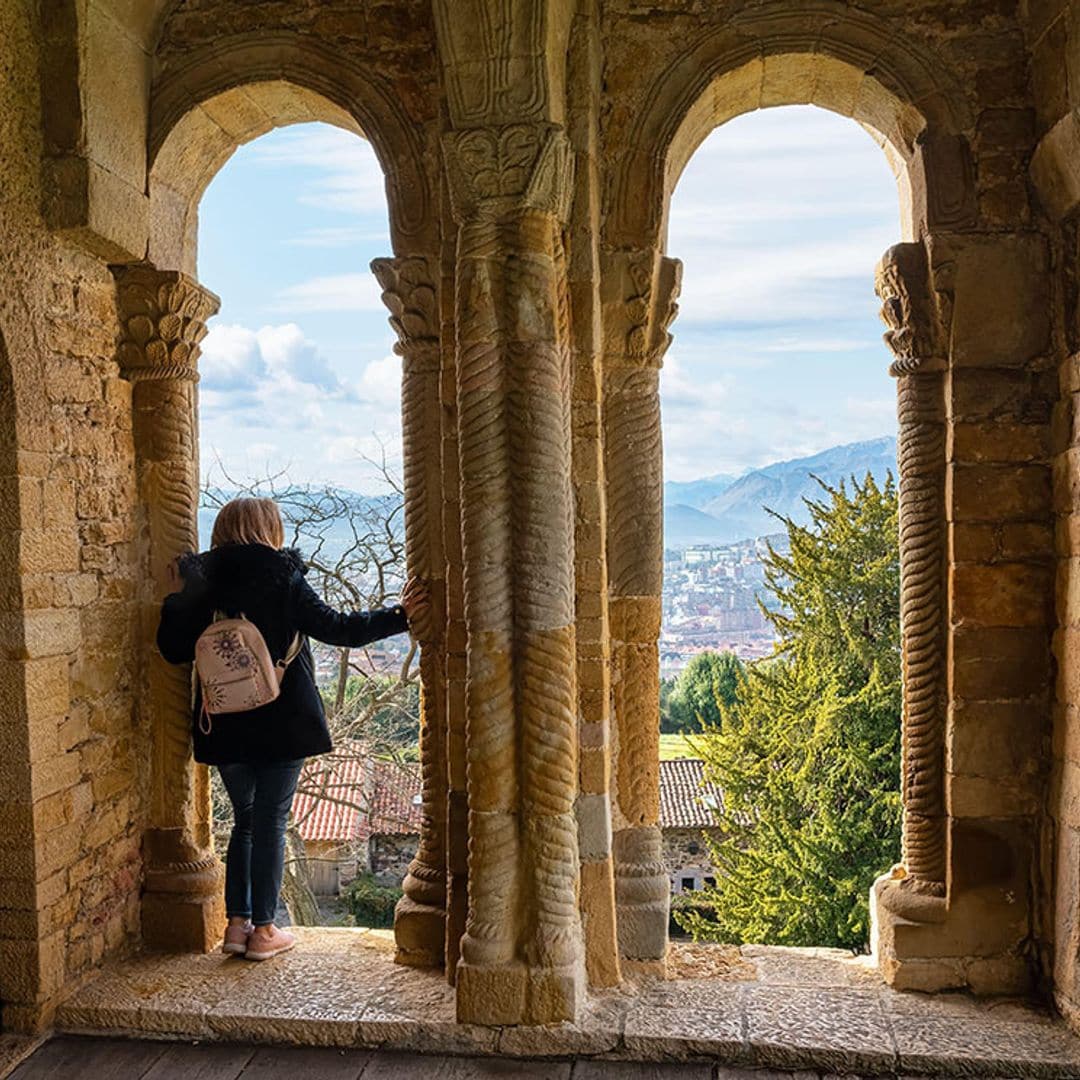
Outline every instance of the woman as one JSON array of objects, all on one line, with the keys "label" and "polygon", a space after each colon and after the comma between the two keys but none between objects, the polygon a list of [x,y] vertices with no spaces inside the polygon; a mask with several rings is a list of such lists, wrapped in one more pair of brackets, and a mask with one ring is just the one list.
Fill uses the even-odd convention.
[{"label": "woman", "polygon": [[286,824],[304,759],[331,751],[332,744],[314,674],[314,664],[307,636],[331,645],[357,647],[408,630],[410,620],[422,615],[428,601],[425,589],[416,579],[408,581],[398,606],[366,613],[339,613],[326,605],[305,580],[306,566],[296,549],[284,549],[284,527],[278,507],[271,499],[237,498],[222,506],[216,518],[209,552],[181,557],[175,565],[184,587],[165,599],[157,638],[159,650],[168,662],[179,664],[193,661],[196,641],[218,612],[231,617],[244,616],[258,627],[275,662],[286,657],[297,634],[304,635],[299,653],[287,667],[278,699],[250,711],[215,716],[200,723],[201,696],[197,691],[193,716],[194,759],[218,767],[236,819],[227,851],[225,892],[228,921],[222,950],[262,961],[294,947],[295,936],[273,925],[283,874]]}]

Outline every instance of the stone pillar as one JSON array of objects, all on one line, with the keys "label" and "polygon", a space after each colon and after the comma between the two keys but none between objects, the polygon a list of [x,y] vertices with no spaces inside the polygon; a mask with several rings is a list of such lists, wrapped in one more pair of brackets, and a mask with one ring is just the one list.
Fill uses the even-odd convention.
[{"label": "stone pillar", "polygon": [[667,329],[675,315],[682,265],[653,249],[610,252],[605,264],[602,285],[604,328],[604,428],[607,499],[607,552],[611,635],[614,729],[613,847],[619,948],[625,971],[665,973],[670,884],[662,856],[659,820],[659,660],[663,551],[662,456],[658,373],[670,339]]},{"label": "stone pillar", "polygon": [[435,260],[422,256],[376,259],[370,266],[381,286],[398,342],[394,349],[402,358],[402,427],[407,574],[423,579],[429,587],[432,602],[431,619],[414,630],[420,646],[421,713],[420,738],[423,813],[419,846],[403,883],[404,894],[395,911],[396,961],[422,967],[441,966],[444,960],[446,905],[446,813],[447,779],[446,745],[445,578],[441,538],[441,467],[439,318]]},{"label": "stone pillar", "polygon": [[162,598],[174,587],[169,570],[177,555],[196,550],[199,485],[196,409],[197,358],[207,319],[217,311],[219,300],[186,275],[142,265],[115,267],[120,325],[118,360],[122,376],[133,383],[133,425],[139,498],[143,513],[140,537],[148,572],[139,597],[144,662],[140,706],[151,742],[150,817],[144,845],[146,882],[143,903],[143,939],[148,947],[181,951],[208,950],[219,940],[224,918],[221,865],[212,852],[208,771],[192,761],[190,738],[192,688],[190,668],[165,663],[154,645]]},{"label": "stone pillar", "polygon": [[572,156],[563,131],[547,123],[464,129],[445,136],[444,147],[454,215],[458,223],[456,294],[458,432],[467,642],[466,729],[469,839],[469,909],[457,975],[458,1019],[489,1024],[554,1022],[575,1019],[583,987],[583,954],[577,901],[578,851],[574,804],[577,788],[573,517],[571,487],[570,362],[563,232],[571,190]]},{"label": "stone pillar", "polygon": [[455,354],[453,264],[457,249],[452,236],[445,241],[448,268],[440,298],[443,314],[442,356],[440,393],[442,450],[442,530],[446,588],[445,648],[447,681],[446,752],[448,780],[446,853],[447,883],[445,969],[448,982],[454,985],[468,910],[468,816],[465,695],[467,664],[467,638],[464,607],[463,558],[460,512],[459,457],[457,435],[457,363]]},{"label": "stone pillar", "polygon": [[926,251],[922,243],[904,243],[889,249],[876,270],[876,289],[882,301],[882,319],[889,328],[884,338],[894,357],[889,372],[897,378],[902,662],[903,666],[902,793],[904,809],[902,862],[875,885],[876,900],[896,915],[918,922],[939,922],[945,918],[946,870],[946,827],[944,785],[944,745],[947,696],[945,582],[946,561],[944,360],[938,337]]}]

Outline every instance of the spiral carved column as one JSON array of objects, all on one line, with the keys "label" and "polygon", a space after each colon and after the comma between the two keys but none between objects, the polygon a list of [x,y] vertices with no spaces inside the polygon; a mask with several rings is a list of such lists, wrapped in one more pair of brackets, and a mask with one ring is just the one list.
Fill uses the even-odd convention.
[{"label": "spiral carved column", "polygon": [[573,544],[574,528],[570,475],[570,364],[568,306],[562,235],[571,188],[572,156],[562,130],[544,123],[463,130],[445,137],[444,149],[458,234],[456,296],[458,433],[467,643],[466,737],[469,837],[469,908],[457,976],[458,1019],[484,1023],[542,1023],[575,1018],[583,984],[581,933],[577,904],[578,850],[574,803],[577,786]]},{"label": "spiral carved column", "polygon": [[662,851],[659,821],[659,658],[663,548],[662,456],[658,370],[671,339],[667,329],[676,314],[682,264],[649,249],[612,252],[606,260],[602,285],[604,308],[604,429],[607,500],[607,554],[612,657],[612,683],[615,736],[612,820],[618,942],[624,968],[663,974],[665,968],[670,886]]},{"label": "spiral carved column", "polygon": [[149,569],[139,599],[144,664],[139,709],[151,742],[150,825],[145,836],[146,885],[143,900],[143,937],[149,947],[176,950],[208,950],[220,937],[224,916],[221,867],[212,850],[207,769],[194,763],[190,747],[191,669],[166,663],[155,648],[155,637],[162,598],[173,588],[168,568],[177,555],[196,550],[199,486],[196,408],[197,359],[207,320],[218,310],[218,298],[179,272],[161,272],[145,264],[115,268],[120,332],[117,355],[122,377],[132,382],[133,424],[138,489],[142,516],[141,540]]},{"label": "spiral carved column", "polygon": [[946,570],[944,361],[924,246],[915,242],[890,248],[877,267],[876,288],[882,303],[882,317],[888,328],[884,338],[894,357],[889,371],[897,379],[903,713],[902,732],[903,861],[880,886],[881,902],[894,913],[917,921],[939,921],[944,918],[946,887],[946,822],[944,784],[946,689],[945,574]]},{"label": "spiral carved column", "polygon": [[431,595],[431,618],[414,630],[420,646],[421,713],[420,724],[420,754],[422,781],[422,820],[419,847],[403,882],[404,895],[395,910],[396,961],[413,966],[441,966],[444,960],[446,907],[446,671],[444,641],[445,607],[445,578],[440,529],[441,491],[439,318],[434,260],[421,256],[375,259],[370,266],[380,285],[398,341],[394,350],[403,357],[402,418],[406,559],[408,574],[426,581]]}]

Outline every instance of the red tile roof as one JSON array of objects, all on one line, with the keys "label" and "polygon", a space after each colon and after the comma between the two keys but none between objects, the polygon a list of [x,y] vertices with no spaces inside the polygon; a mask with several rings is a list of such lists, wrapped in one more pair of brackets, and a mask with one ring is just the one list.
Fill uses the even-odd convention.
[{"label": "red tile roof", "polygon": [[[420,803],[421,779],[418,764],[367,758],[355,744],[345,744],[332,754],[312,759],[306,764],[292,811],[304,841],[366,841],[370,835],[412,835],[420,833],[422,814]],[[722,791],[713,784],[703,782],[703,761],[699,759],[677,759],[659,762],[660,827],[665,828],[700,828],[717,825],[724,810]]]},{"label": "red tile roof", "polygon": [[370,833],[384,835],[408,835],[421,833],[422,809],[420,802],[421,786],[421,776],[418,764],[380,760],[375,762],[376,783],[374,787],[370,818]]},{"label": "red tile roof", "polygon": [[700,828],[719,825],[724,809],[722,789],[703,781],[704,762],[700,759],[685,758],[659,761],[660,828]]},{"label": "red tile roof", "polygon": [[346,741],[331,754],[310,759],[305,766],[293,805],[293,817],[304,841],[329,841],[341,843],[366,840],[373,833],[396,835],[419,833],[422,814],[418,799],[421,787],[419,765],[370,758],[363,745]]},{"label": "red tile roof", "polygon": [[333,841],[342,842],[363,839],[364,808],[364,759],[346,747],[331,754],[309,759],[302,773],[293,805],[293,818],[304,841]]}]

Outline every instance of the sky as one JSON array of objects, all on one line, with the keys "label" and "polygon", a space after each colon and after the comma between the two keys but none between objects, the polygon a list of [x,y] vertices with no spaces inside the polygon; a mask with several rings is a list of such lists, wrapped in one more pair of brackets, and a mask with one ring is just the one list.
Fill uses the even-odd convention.
[{"label": "sky", "polygon": [[[748,469],[895,431],[895,399],[873,291],[873,267],[885,248],[901,239],[896,186],[881,149],[854,122],[809,106],[758,111],[736,118],[712,133],[689,162],[672,199],[667,252],[685,263],[680,309],[661,379],[666,479],[685,480]],[[220,479],[219,461],[237,480],[285,470],[293,481],[331,482],[369,493],[378,489],[370,459],[400,460],[400,363],[369,261],[391,253],[382,176],[370,145],[354,134],[324,125],[306,124],[276,130],[239,149],[209,186],[200,206],[199,279],[223,300],[202,347],[200,409],[202,472]]]}]

